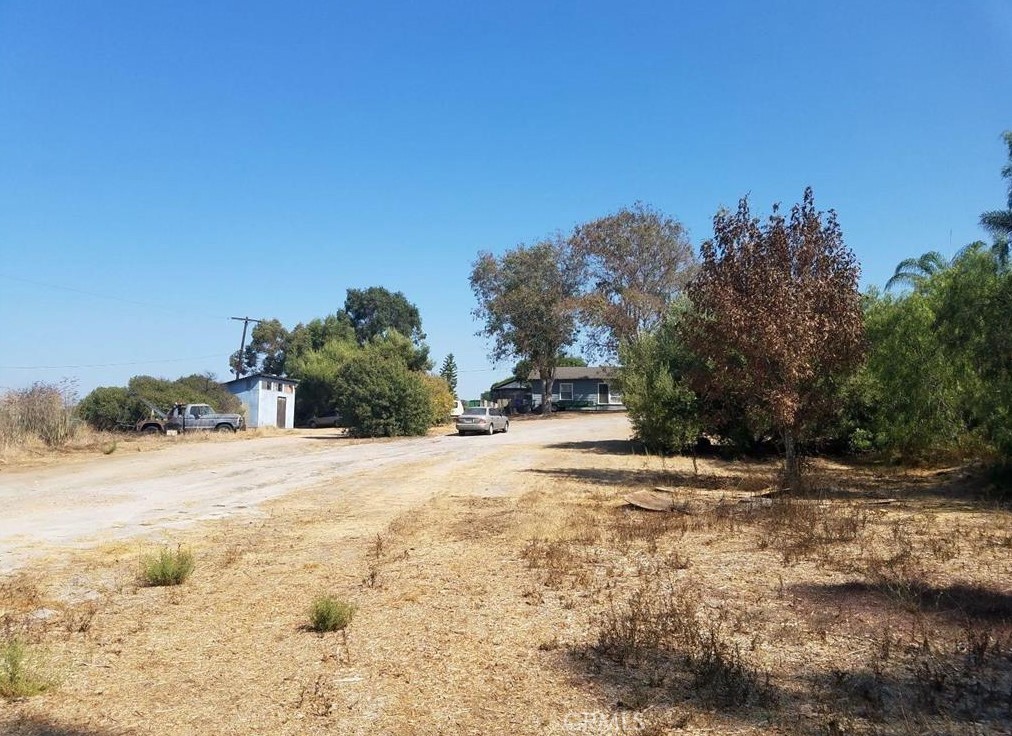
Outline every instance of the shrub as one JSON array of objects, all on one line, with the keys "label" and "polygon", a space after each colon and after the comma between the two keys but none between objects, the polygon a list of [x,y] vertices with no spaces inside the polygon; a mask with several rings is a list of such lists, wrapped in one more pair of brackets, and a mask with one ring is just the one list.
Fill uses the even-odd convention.
[{"label": "shrub", "polygon": [[374,351],[366,350],[347,361],[339,370],[335,384],[338,410],[352,432],[358,436],[381,437],[425,434],[430,425],[431,413],[430,397],[421,373],[413,372],[399,359],[379,355]]},{"label": "shrub", "polygon": [[181,584],[190,576],[194,568],[194,556],[190,550],[177,547],[176,551],[163,546],[157,554],[146,555],[142,560],[141,578],[148,586],[173,586]]},{"label": "shrub", "polygon": [[130,379],[127,387],[99,387],[87,395],[77,407],[78,415],[97,430],[111,430],[134,424],[138,420],[148,415],[149,409],[143,399],[166,411],[176,402],[191,403],[207,403],[222,413],[243,413],[242,405],[238,398],[221,385],[212,374],[195,374],[172,381],[148,376],[136,376]]},{"label": "shrub", "polygon": [[132,423],[146,414],[143,404],[124,387],[100,387],[93,390],[77,406],[77,415],[97,430],[113,430]]},{"label": "shrub", "polygon": [[67,443],[77,433],[73,417],[74,392],[71,384],[50,384],[38,382],[28,388],[9,392],[0,397],[0,450],[23,445],[32,440],[39,440],[51,447],[58,447]]},{"label": "shrub", "polygon": [[11,699],[23,698],[41,693],[55,686],[57,680],[49,673],[45,660],[39,652],[31,647],[21,639],[16,637],[0,643],[0,697]]},{"label": "shrub", "polygon": [[432,426],[449,422],[450,418],[450,413],[455,403],[455,398],[447,382],[443,377],[426,374],[421,375],[429,400],[430,414],[429,422]]},{"label": "shrub", "polygon": [[331,596],[321,596],[315,599],[310,609],[310,628],[315,631],[323,633],[344,630],[351,622],[356,610],[356,606],[347,602],[339,600]]}]

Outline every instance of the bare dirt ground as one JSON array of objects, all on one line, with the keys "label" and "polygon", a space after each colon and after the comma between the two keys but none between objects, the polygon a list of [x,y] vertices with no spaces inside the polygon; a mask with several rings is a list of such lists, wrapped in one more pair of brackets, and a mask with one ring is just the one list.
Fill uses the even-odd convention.
[{"label": "bare dirt ground", "polygon": [[[188,446],[0,475],[0,503],[32,522],[31,531],[1,537],[18,570],[0,578],[0,634],[29,641],[55,686],[27,699],[0,701],[0,734],[102,736],[117,734],[689,734],[1009,733],[1012,720],[1012,515],[975,481],[954,470],[905,472],[819,462],[812,467],[810,498],[764,499],[775,468],[770,463],[703,460],[696,475],[689,460],[645,456],[630,443],[626,417],[610,415],[515,423],[508,435],[460,438],[447,436],[353,444],[325,433]],[[137,582],[138,558],[161,543],[186,545],[196,553],[196,571],[181,587],[149,588]],[[347,632],[320,635],[307,630],[308,607],[321,592],[355,603],[358,611]],[[676,511],[658,514],[630,509],[622,500],[629,491],[668,488]],[[200,490],[174,497],[169,486],[146,490],[145,465],[188,478]],[[26,492],[59,496],[60,523],[47,525],[45,509],[19,498]],[[90,528],[73,522],[79,507]]]},{"label": "bare dirt ground", "polygon": [[9,572],[26,560],[71,547],[93,546],[103,541],[178,529],[197,521],[230,517],[240,513],[259,513],[258,503],[298,490],[326,483],[336,495],[353,492],[364,477],[398,477],[409,464],[412,481],[404,486],[382,483],[382,492],[371,498],[357,498],[360,520],[369,524],[372,509],[412,505],[454,484],[457,473],[471,474],[479,468],[488,473],[481,489],[505,488],[511,471],[529,466],[532,448],[553,442],[628,435],[624,418],[616,415],[584,421],[514,421],[512,433],[500,433],[493,437],[460,437],[445,428],[423,438],[366,441],[349,439],[339,430],[305,430],[243,443],[241,433],[230,442],[211,434],[195,437],[154,439],[143,437],[121,443],[113,454],[43,467],[16,467],[0,473],[0,572]]}]

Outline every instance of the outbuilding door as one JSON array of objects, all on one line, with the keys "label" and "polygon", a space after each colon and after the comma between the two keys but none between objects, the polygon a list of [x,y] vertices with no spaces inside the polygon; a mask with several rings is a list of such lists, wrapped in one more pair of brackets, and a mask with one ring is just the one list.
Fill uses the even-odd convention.
[{"label": "outbuilding door", "polygon": [[277,398],[277,409],[276,426],[279,428],[286,428],[286,419],[287,415],[286,404],[287,398],[282,396]]},{"label": "outbuilding door", "polygon": [[610,396],[609,385],[606,383],[598,383],[598,404],[602,405],[606,405],[610,403]]}]

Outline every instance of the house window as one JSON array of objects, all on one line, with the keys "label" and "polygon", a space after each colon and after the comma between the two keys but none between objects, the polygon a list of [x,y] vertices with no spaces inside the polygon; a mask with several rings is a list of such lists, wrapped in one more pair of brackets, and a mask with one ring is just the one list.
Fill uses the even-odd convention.
[{"label": "house window", "polygon": [[560,383],[560,400],[565,401],[573,401],[573,383]]}]

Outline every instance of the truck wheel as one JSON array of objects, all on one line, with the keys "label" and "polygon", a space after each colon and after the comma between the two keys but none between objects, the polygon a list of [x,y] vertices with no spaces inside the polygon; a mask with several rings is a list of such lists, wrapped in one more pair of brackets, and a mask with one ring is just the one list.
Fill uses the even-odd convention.
[{"label": "truck wheel", "polygon": [[317,427],[317,423],[315,419],[313,419],[309,421],[308,426],[310,429],[316,429]]},{"label": "truck wheel", "polygon": [[142,431],[147,434],[155,434],[161,432],[160,428],[156,425],[148,425],[143,427]]},{"label": "truck wheel", "polygon": [[215,431],[221,433],[235,433],[235,428],[228,424],[220,424],[215,427]]}]

